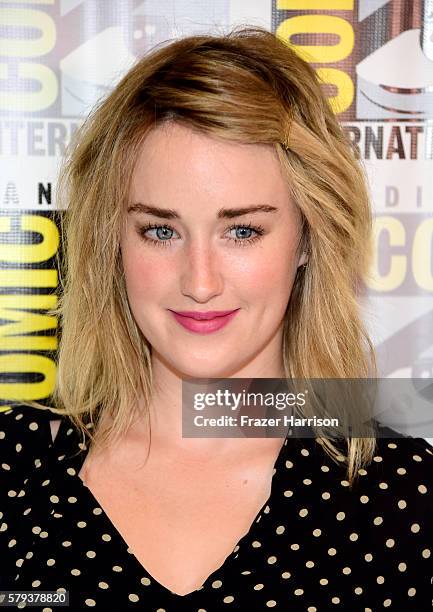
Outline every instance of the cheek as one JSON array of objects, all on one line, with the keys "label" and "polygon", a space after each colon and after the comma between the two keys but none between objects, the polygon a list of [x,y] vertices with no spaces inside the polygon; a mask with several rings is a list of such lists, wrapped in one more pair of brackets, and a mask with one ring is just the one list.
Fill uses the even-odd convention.
[{"label": "cheek", "polygon": [[136,247],[129,244],[127,248],[122,248],[122,261],[126,286],[130,297],[139,296],[144,298],[149,298],[155,295],[159,289],[167,285],[169,277],[170,268],[163,258],[155,256],[148,249],[146,253],[143,252],[143,247]]},{"label": "cheek", "polygon": [[277,295],[281,295],[283,299],[291,289],[296,271],[296,266],[293,257],[285,246],[286,256],[281,256],[283,250],[273,249],[269,251],[261,250],[257,252],[254,256],[248,257],[232,258],[229,267],[231,278],[243,287],[246,291],[263,296],[264,300],[270,300],[272,295],[275,299]]}]

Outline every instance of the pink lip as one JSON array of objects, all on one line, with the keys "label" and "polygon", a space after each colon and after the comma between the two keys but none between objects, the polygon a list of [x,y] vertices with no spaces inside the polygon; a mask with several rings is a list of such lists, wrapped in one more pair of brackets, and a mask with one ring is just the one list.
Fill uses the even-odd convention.
[{"label": "pink lip", "polygon": [[206,334],[211,333],[220,329],[229,323],[239,310],[239,309],[232,311],[221,311],[217,312],[213,311],[209,311],[204,313],[190,312],[188,314],[184,314],[185,311],[179,312],[171,311],[175,319],[185,328],[192,332]]},{"label": "pink lip", "polygon": [[197,311],[171,311],[177,314],[182,316],[192,318],[198,320],[204,320],[212,319],[216,317],[225,316],[235,311],[233,310],[228,310],[226,311],[201,311],[203,312]]}]

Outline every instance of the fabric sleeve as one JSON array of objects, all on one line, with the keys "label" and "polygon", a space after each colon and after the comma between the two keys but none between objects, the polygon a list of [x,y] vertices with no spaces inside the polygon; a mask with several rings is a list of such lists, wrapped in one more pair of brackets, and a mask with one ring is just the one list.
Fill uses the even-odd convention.
[{"label": "fabric sleeve", "polygon": [[25,531],[26,518],[30,512],[31,502],[26,496],[26,483],[34,472],[40,469],[48,453],[48,449],[52,442],[50,424],[50,420],[59,419],[57,415],[48,410],[39,409],[20,404],[0,413],[0,573],[0,588],[5,590],[13,588],[13,582],[19,570],[19,560]]}]

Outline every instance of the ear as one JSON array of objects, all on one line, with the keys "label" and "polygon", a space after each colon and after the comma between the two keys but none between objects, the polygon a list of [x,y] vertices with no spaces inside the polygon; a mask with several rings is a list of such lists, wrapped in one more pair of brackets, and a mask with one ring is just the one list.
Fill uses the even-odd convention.
[{"label": "ear", "polygon": [[298,267],[307,263],[308,261],[308,256],[306,252],[304,251],[303,251],[300,256],[298,263]]}]

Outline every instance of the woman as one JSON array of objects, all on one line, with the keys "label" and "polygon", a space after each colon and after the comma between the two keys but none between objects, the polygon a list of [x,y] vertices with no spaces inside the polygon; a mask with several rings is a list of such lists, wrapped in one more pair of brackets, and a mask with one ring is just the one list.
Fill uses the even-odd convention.
[{"label": "woman", "polygon": [[3,589],[68,591],[73,611],[91,607],[153,611],[278,610],[378,609],[425,610],[431,603],[431,563],[433,459],[431,447],[422,439],[386,440],[399,434],[385,428],[376,438],[348,438],[343,445],[325,438],[182,438],[182,380],[197,378],[364,378],[375,374],[374,350],[361,321],[356,291],[369,268],[371,213],[363,174],[311,68],[281,41],[261,28],[244,28],[223,36],[191,36],[160,47],[139,61],[84,123],[69,151],[58,195],[65,201],[65,285],[57,312],[63,318],[56,390],[48,421],[37,403],[17,406],[1,415],[3,479],[2,522]]}]

